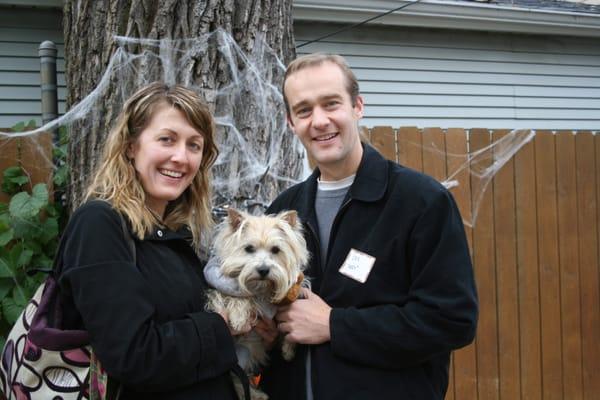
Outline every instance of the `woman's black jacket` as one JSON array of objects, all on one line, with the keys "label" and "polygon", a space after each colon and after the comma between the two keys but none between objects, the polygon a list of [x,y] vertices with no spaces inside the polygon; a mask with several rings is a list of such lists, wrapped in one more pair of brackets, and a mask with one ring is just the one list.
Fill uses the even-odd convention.
[{"label": "woman's black jacket", "polygon": [[204,294],[206,287],[201,271],[202,266],[190,244],[191,235],[187,229],[174,232],[167,229],[157,229],[142,240],[135,240],[136,254],[134,258],[124,233],[119,215],[106,201],[91,201],[79,208],[72,216],[63,236],[55,264],[60,289],[65,328],[85,328],[90,334],[92,348],[110,376],[123,384],[124,391],[121,400],[134,399],[235,399],[229,372],[237,362],[232,338],[224,321],[218,314],[204,312]]}]

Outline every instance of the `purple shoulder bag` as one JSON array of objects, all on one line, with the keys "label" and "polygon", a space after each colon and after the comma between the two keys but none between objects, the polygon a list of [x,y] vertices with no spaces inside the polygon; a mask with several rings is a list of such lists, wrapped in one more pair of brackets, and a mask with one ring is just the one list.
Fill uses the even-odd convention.
[{"label": "purple shoulder bag", "polygon": [[[83,330],[67,330],[51,326],[48,319],[54,306],[54,321],[62,321],[61,309],[57,306],[59,291],[55,277],[51,274],[40,286],[21,314],[8,335],[0,360],[0,388],[5,399],[10,400],[43,400],[58,398],[65,400],[106,400],[119,398],[121,386],[117,385],[108,395],[108,376],[92,352],[88,332]],[[132,251],[135,263],[135,243],[121,214],[119,213],[126,239]]]}]

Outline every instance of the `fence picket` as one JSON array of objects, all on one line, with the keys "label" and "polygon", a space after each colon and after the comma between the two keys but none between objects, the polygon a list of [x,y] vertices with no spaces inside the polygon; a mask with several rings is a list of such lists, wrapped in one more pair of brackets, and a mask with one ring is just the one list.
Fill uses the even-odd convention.
[{"label": "fence picket", "polygon": [[380,127],[372,128],[370,132],[370,141],[373,146],[388,160],[397,161],[396,144],[396,140],[395,133],[393,128],[388,126],[384,126]]},{"label": "fence picket", "polygon": [[[498,342],[496,290],[496,272],[494,246],[493,195],[493,188],[490,184],[481,198],[481,202],[473,234],[473,259],[478,288],[480,308],[478,329],[477,348],[477,371],[478,395],[480,400],[493,400],[499,398]],[[470,133],[470,151],[474,152],[490,145],[490,136],[488,131],[484,129],[473,129]],[[471,176],[472,201],[477,201],[477,194],[483,183],[480,179]],[[482,161],[478,161],[478,165],[491,165],[491,158]]]},{"label": "fence picket", "polygon": [[[581,308],[583,364],[583,374],[584,396],[586,400],[597,399],[600,392],[600,346],[598,342],[600,335],[600,305],[599,252],[598,231],[600,227],[600,198],[595,196],[600,196],[600,144],[599,135],[592,136],[588,131],[577,134],[576,141],[577,167],[578,219],[579,223],[579,252],[580,262]],[[594,152],[594,140],[597,144]],[[590,167],[596,164],[596,170]],[[594,184],[598,193],[594,193]]]},{"label": "fence picket", "polygon": [[583,399],[582,382],[581,326],[579,300],[579,266],[578,245],[579,241],[578,232],[576,161],[575,142],[575,136],[569,131],[563,131],[556,134],[557,195],[559,260],[560,266],[560,285],[562,340],[562,366],[564,398],[569,399]]},{"label": "fence picket", "polygon": [[399,163],[403,165],[418,171],[423,171],[422,152],[422,148],[421,146],[422,140],[420,131],[415,127],[401,127],[397,133],[397,141],[398,157]]},{"label": "fence picket", "polygon": [[[498,326],[499,382],[501,399],[517,399],[520,395],[519,335],[518,304],[518,283],[516,244],[515,203],[514,160],[510,159],[496,174],[493,180],[493,198],[496,271]],[[496,141],[506,136],[510,131],[493,131],[492,140]]]},{"label": "fence picket", "polygon": [[[477,400],[477,375],[476,342],[464,348],[458,350],[453,353],[453,373],[454,392],[456,400],[465,399]],[[461,128],[447,129],[446,136],[447,170],[448,174],[453,174],[466,164],[467,160],[467,132]],[[451,190],[464,220],[471,221],[471,207],[469,169],[467,168],[457,173],[453,178],[461,183]],[[472,255],[472,230],[469,226],[465,226],[465,231]]]},{"label": "fence picket", "polygon": [[423,149],[422,148],[423,172],[439,181],[443,181],[446,177],[446,164],[445,133],[439,128],[424,128],[421,133]]},{"label": "fence picket", "polygon": [[538,131],[536,138],[536,188],[537,192],[539,264],[541,312],[541,330],[543,386],[543,400],[562,399],[563,386],[562,382],[561,329],[560,302],[560,278],[558,256],[558,220],[557,222],[555,139],[551,132],[543,131]]},{"label": "fence picket", "polygon": [[521,380],[521,399],[542,400],[541,338],[540,305],[538,259],[538,237],[536,205],[537,201],[535,167],[536,151],[535,153],[535,140],[525,145],[515,156],[515,183],[517,248],[519,291],[520,360]]}]

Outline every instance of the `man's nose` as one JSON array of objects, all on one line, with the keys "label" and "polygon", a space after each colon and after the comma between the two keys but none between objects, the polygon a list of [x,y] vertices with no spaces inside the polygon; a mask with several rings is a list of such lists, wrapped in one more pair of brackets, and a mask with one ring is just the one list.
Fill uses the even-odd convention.
[{"label": "man's nose", "polygon": [[313,118],[312,122],[314,127],[317,128],[321,128],[326,127],[329,123],[329,118],[327,113],[323,109],[319,107],[315,107],[313,111]]}]

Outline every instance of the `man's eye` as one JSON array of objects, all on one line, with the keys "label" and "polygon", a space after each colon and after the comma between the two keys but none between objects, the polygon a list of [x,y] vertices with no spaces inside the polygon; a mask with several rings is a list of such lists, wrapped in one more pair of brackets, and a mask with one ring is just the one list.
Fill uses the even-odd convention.
[{"label": "man's eye", "polygon": [[308,108],[305,108],[298,110],[296,113],[298,117],[304,117],[309,115],[310,113],[310,109]]}]

